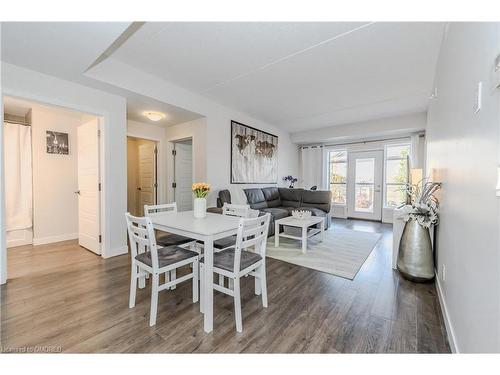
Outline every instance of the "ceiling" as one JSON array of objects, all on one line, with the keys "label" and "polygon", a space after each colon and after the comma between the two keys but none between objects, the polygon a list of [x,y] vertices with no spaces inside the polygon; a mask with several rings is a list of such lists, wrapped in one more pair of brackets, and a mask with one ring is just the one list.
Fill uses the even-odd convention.
[{"label": "ceiling", "polygon": [[[130,94],[127,98],[127,118],[131,120],[161,126],[169,126],[197,119],[203,116],[198,114],[172,105],[139,95],[134,94]],[[165,114],[165,117],[159,121],[155,122],[148,119],[144,116],[144,112],[159,112]]]},{"label": "ceiling", "polygon": [[[131,92],[90,79],[83,74],[101,55],[109,52],[109,47],[114,45],[128,29],[133,29],[128,22],[117,23],[108,22],[2,22],[2,60],[20,66],[110,92],[125,97],[127,101],[127,117],[131,120],[162,126],[169,126],[203,117],[196,113]],[[163,113],[167,116],[160,121],[156,122],[151,121],[142,114],[146,111],[154,111]]]},{"label": "ceiling", "polygon": [[112,54],[113,58],[165,80],[199,93],[211,99],[293,132],[401,114],[425,111],[432,86],[437,57],[444,29],[444,23],[146,23]]},{"label": "ceiling", "polygon": [[95,116],[93,115],[53,105],[46,105],[36,102],[9,96],[5,96],[3,99],[4,109],[4,113],[12,115],[25,117],[28,113],[28,112],[34,108],[43,109],[52,111],[56,111],[59,113],[63,113],[68,116],[72,116],[80,119],[83,121],[87,121],[95,118]]},{"label": "ceiling", "polygon": [[4,23],[2,30],[2,58],[8,62],[122,95],[128,98],[130,119],[139,119],[145,110],[157,110],[169,114],[163,125],[187,121],[200,115],[126,91],[84,76],[85,72],[95,61],[109,56],[163,80],[168,81],[223,104],[292,132],[404,114],[425,111],[432,88],[435,67],[445,23],[363,23],[359,22],[305,23],[278,22],[272,23],[160,23],[144,23],[131,31],[131,23]]}]

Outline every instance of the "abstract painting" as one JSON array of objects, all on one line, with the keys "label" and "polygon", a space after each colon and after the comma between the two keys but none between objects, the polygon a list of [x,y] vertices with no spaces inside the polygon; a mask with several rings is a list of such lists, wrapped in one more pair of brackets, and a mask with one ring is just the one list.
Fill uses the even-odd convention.
[{"label": "abstract painting", "polygon": [[69,154],[69,150],[68,133],[64,133],[52,131],[46,131],[46,149],[47,153],[54,154],[62,154],[67,155]]},{"label": "abstract painting", "polygon": [[238,184],[263,183],[278,183],[277,159],[278,149],[278,137],[274,135],[231,120],[231,183]]}]

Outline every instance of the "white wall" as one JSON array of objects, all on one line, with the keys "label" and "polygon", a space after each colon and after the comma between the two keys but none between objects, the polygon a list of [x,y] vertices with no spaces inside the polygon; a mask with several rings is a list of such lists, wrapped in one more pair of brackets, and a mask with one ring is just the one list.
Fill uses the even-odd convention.
[{"label": "white wall", "polygon": [[[77,129],[82,123],[82,115],[77,113],[39,106],[33,106],[32,111],[32,138],[33,192],[33,241],[34,245],[78,238],[78,196],[74,193],[78,188]],[[69,155],[47,154],[46,149],[46,130],[68,133],[69,143]]]},{"label": "white wall", "polygon": [[412,133],[425,130],[427,120],[425,112],[366,121],[334,126],[313,130],[293,133],[291,136],[292,141],[300,144],[323,143],[330,143],[343,142],[362,139],[399,137],[403,136],[407,136]]},{"label": "white wall", "polygon": [[[440,193],[441,213],[436,245],[439,289],[451,343],[459,352],[500,352],[500,266],[499,243],[499,200],[495,195],[495,189],[499,159],[499,90],[495,88],[497,81],[494,72],[494,60],[500,52],[500,29],[498,23],[452,23],[442,45],[437,68],[436,83],[438,98],[431,101],[428,115],[427,138],[427,168],[437,170],[437,179],[444,184]],[[475,94],[478,81],[483,81],[483,107],[479,113],[474,113]]]},{"label": "white wall", "polygon": [[[281,130],[272,125],[221,105],[206,98],[127,65],[110,58],[85,73],[89,76],[94,78],[185,109],[204,116],[206,123],[206,181],[212,185],[213,191],[208,198],[208,205],[215,205],[216,191],[222,188],[227,188],[230,183],[230,121],[234,120],[271,133],[279,136],[278,175],[278,183],[281,183],[281,177],[289,174],[298,175],[298,151],[296,145],[292,143],[290,136],[287,132]],[[243,188],[247,185],[237,185]]]},{"label": "white wall", "polygon": [[102,223],[103,247],[102,251],[103,257],[107,257],[127,253],[126,230],[124,215],[126,211],[127,194],[126,167],[126,102],[124,98],[91,88],[2,62],[2,78],[3,94],[35,101],[69,108],[103,117],[104,123],[102,138],[104,161],[102,178],[104,202],[102,209],[105,218]]}]

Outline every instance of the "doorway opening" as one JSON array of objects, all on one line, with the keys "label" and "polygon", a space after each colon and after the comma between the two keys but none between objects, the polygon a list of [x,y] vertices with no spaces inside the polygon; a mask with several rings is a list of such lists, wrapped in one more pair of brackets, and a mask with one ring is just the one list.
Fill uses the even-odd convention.
[{"label": "doorway opening", "polygon": [[158,142],[140,138],[128,136],[127,139],[127,208],[130,213],[135,216],[143,216],[144,212],[144,205],[153,205],[158,203],[158,183],[157,179],[158,171]]},{"label": "doorway opening", "polygon": [[24,245],[42,245],[77,239],[80,246],[97,254],[101,255],[101,174],[100,131],[102,120],[97,116],[68,109],[11,97],[4,97],[4,145],[8,154],[5,165],[6,195],[6,229],[7,247],[12,248]]},{"label": "doorway opening", "polygon": [[192,138],[188,138],[184,139],[172,141],[173,174],[172,179],[173,201],[177,203],[178,211],[188,211],[193,209],[193,196],[192,192],[193,176],[193,143]]}]

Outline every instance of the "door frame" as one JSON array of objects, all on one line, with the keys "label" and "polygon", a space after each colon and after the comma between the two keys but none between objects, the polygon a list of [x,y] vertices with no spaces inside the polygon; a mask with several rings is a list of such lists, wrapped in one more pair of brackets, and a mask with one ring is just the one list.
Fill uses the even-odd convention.
[{"label": "door frame", "polygon": [[157,150],[156,159],[156,179],[158,185],[156,191],[156,204],[160,204],[167,201],[167,184],[165,183],[167,174],[167,169],[165,163],[165,159],[164,155],[168,154],[165,152],[166,146],[164,137],[151,135],[152,134],[146,134],[139,131],[129,130],[127,129],[126,137],[131,137],[155,142]]},{"label": "door frame", "polygon": [[[106,247],[107,234],[106,231],[106,212],[109,204],[106,198],[106,176],[109,171],[106,167],[106,154],[107,156],[106,140],[107,128],[110,123],[110,113],[103,112],[101,108],[85,106],[74,102],[61,102],[60,97],[33,94],[26,92],[19,93],[14,90],[4,88],[0,93],[1,115],[3,123],[3,97],[6,96],[34,102],[43,105],[67,109],[98,117],[100,126],[99,149],[99,160],[101,191],[100,192],[100,214],[101,250],[101,257],[105,258],[108,257],[107,251],[112,251]],[[7,265],[8,261],[7,256],[6,235],[5,220],[2,219],[0,228],[0,284],[6,283],[8,279]],[[3,154],[0,158],[2,165],[0,168],[0,180],[4,180],[3,158]],[[2,185],[0,198],[1,202],[1,207],[4,207],[5,201],[4,190]],[[3,150],[3,129],[0,133],[0,150]]]},{"label": "door frame", "polygon": [[[153,142],[155,146],[154,157],[155,180],[154,183],[155,184],[154,189],[154,205],[158,204],[160,186],[159,185],[159,181],[158,174],[159,170],[158,166],[159,160],[159,141],[156,141],[144,138],[132,137],[127,135],[127,139],[129,137],[143,140]],[[140,202],[140,198],[137,198],[137,205],[136,210],[139,210],[136,212],[141,212],[143,207],[141,207]],[[136,189],[136,194],[139,195],[137,191]]]},{"label": "door frame", "polygon": [[[383,205],[384,165],[384,150],[361,150],[359,151],[351,151],[347,153],[347,186],[346,197],[347,217],[356,219],[378,221],[382,221]],[[375,193],[374,196],[374,211],[372,215],[377,215],[377,218],[367,217],[371,214],[365,215],[358,213],[353,216],[355,204],[355,187],[356,183],[355,178],[355,165],[354,161],[357,154],[378,154],[379,168],[380,187],[378,192],[380,196],[379,203],[379,209],[375,210]],[[376,183],[376,176],[374,176],[374,190],[377,190]],[[375,169],[378,167],[375,163]],[[367,155],[368,158],[372,157]]]},{"label": "door frame", "polygon": [[194,136],[190,135],[191,136],[181,136],[177,137],[169,138],[167,144],[167,198],[167,202],[172,203],[175,199],[175,192],[172,186],[174,179],[174,168],[175,170],[174,162],[173,153],[175,143],[177,143],[191,139],[192,143],[192,167],[193,183],[196,179],[195,160],[195,140]]}]

